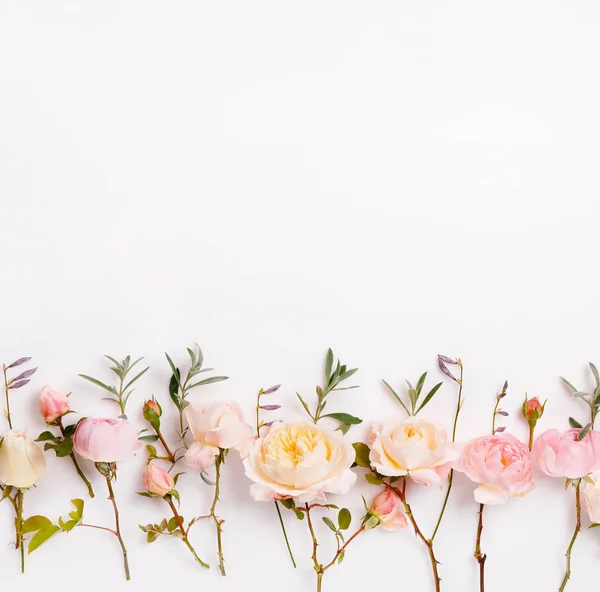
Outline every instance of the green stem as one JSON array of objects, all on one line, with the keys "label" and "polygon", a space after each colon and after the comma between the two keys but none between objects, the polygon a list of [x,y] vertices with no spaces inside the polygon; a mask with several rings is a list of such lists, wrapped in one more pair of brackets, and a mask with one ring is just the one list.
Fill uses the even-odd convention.
[{"label": "green stem", "polygon": [[175,518],[182,536],[182,539],[192,554],[195,559],[201,566],[205,568],[211,567],[201,559],[197,554],[195,550],[189,541],[187,533],[184,527],[183,520],[179,514],[171,498],[169,497],[164,497],[165,501],[168,503]]},{"label": "green stem", "polygon": [[215,512],[218,500],[219,500],[220,486],[220,469],[224,459],[224,452],[222,449],[216,458],[215,467],[215,492],[212,505],[210,511],[210,515],[215,524],[217,535],[217,542],[219,562],[219,566],[222,576],[226,576],[226,575],[222,545],[222,528],[223,520],[217,517]]},{"label": "green stem", "polygon": [[130,580],[130,575],[127,552],[121,533],[120,528],[119,513],[110,477],[105,475],[106,482],[109,493],[109,499],[112,503],[115,517],[115,533],[120,544],[123,554],[124,565],[126,580]]},{"label": "green stem", "polygon": [[307,522],[313,543],[313,551],[312,556],[313,566],[317,575],[317,592],[321,592],[322,584],[322,580],[324,572],[323,565],[319,564],[317,553],[318,543],[312,522],[310,511],[310,507],[307,502],[305,505],[305,511],[307,519]]},{"label": "green stem", "polygon": [[[76,470],[78,474],[85,484],[88,490],[88,494],[93,499],[95,495],[92,486],[90,482],[86,477],[79,465],[76,458],[75,454],[71,451],[69,455]],[[65,431],[60,418],[58,424],[63,437],[65,436]]]},{"label": "green stem", "polygon": [[164,449],[167,455],[169,461],[173,464],[175,464],[176,460],[174,455],[171,451],[160,430],[156,430],[156,433],[160,442]]},{"label": "green stem", "polygon": [[285,525],[279,505],[279,503],[275,500],[274,504],[276,508],[280,523],[282,531],[285,541],[288,552],[294,568],[298,568],[297,567],[288,537]]},{"label": "green stem", "polygon": [[17,489],[16,498],[16,548],[20,549],[21,563],[21,573],[24,573],[25,569],[25,559],[23,537],[23,492],[21,489]]},{"label": "green stem", "polygon": [[481,552],[481,538],[483,527],[483,516],[484,504],[480,504],[476,543],[474,554],[474,556],[479,565],[479,588],[480,592],[484,592],[485,580],[485,573],[484,571],[487,555]]},{"label": "green stem", "polygon": [[[445,513],[449,498],[453,483],[453,476],[454,472],[451,468],[448,478],[448,485],[440,513],[432,535],[429,540],[433,543],[440,526]],[[456,436],[458,418],[462,405],[463,375],[463,366],[460,362],[460,371],[459,386],[457,404],[452,433],[452,442],[455,442]]]},{"label": "green stem", "polygon": [[6,371],[6,367],[3,363],[3,369],[5,389],[6,409],[6,416],[9,427],[12,431],[13,426],[12,426],[10,409],[9,392],[9,388]]},{"label": "green stem", "polygon": [[565,589],[571,574],[571,553],[579,533],[581,530],[581,512],[580,489],[580,482],[578,482],[575,488],[576,498],[576,526],[571,540],[566,552],[566,569],[564,577],[558,592],[563,592]]}]

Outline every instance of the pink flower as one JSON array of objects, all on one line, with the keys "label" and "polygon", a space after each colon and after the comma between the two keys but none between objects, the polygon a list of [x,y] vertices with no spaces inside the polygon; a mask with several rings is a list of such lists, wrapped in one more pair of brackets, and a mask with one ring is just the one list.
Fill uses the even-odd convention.
[{"label": "pink flower", "polygon": [[151,462],[147,465],[146,470],[143,476],[143,480],[146,490],[150,493],[163,497],[174,488],[174,479],[169,473]]},{"label": "pink flower", "polygon": [[49,386],[45,384],[40,393],[40,410],[46,423],[51,423],[69,412],[70,408],[68,399],[66,395],[53,389]]},{"label": "pink flower", "polygon": [[105,462],[110,463],[123,461],[139,449],[142,444],[138,439],[137,431],[134,426],[124,419],[94,418],[85,418],[78,425],[73,438],[74,449],[81,457],[97,462]]},{"label": "pink flower", "polygon": [[395,530],[407,528],[408,525],[402,502],[396,493],[391,489],[386,487],[376,496],[371,505],[370,512],[380,520],[379,526],[386,530]]},{"label": "pink flower", "polygon": [[512,497],[525,496],[534,486],[532,479],[532,469],[529,451],[527,446],[511,434],[503,433],[473,439],[464,448],[456,467],[458,471],[465,473],[471,480],[479,484],[474,493],[475,500],[479,503],[486,504],[498,504],[506,502]]},{"label": "pink flower", "polygon": [[185,415],[192,434],[196,441],[189,449],[184,458],[184,462],[193,469],[203,470],[212,464],[221,449],[232,449],[243,450],[254,435],[254,429],[244,421],[242,410],[236,402],[218,402],[207,406],[192,404],[185,408]]},{"label": "pink flower", "polygon": [[593,430],[589,430],[585,437],[580,441],[577,436],[581,430],[574,427],[561,434],[557,429],[546,430],[538,437],[533,447],[532,454],[541,470],[548,475],[556,477],[564,477],[572,479],[581,478],[589,473],[600,469],[600,432]]}]

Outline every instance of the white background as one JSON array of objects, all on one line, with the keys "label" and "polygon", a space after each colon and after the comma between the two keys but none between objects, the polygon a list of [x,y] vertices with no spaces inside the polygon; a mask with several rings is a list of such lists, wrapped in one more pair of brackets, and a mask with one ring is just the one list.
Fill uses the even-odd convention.
[{"label": "white background", "polygon": [[[110,379],[100,354],[145,356],[152,367],[130,400],[129,416],[142,429],[141,402],[153,393],[168,407],[166,349],[183,364],[186,346],[200,342],[208,364],[231,379],[195,392],[194,400],[237,398],[251,414],[256,390],[280,382],[286,417],[300,416],[294,390],[311,397],[320,378],[328,345],[350,365],[359,367],[358,390],[338,394],[336,407],[372,420],[400,410],[379,383],[382,376],[398,386],[428,369],[432,383],[442,378],[434,363],[437,353],[463,357],[466,405],[459,426],[460,440],[489,432],[495,391],[508,379],[507,426],[523,438],[527,430],[517,411],[526,393],[550,399],[541,428],[566,427],[569,414],[585,420],[585,408],[568,397],[557,377],[563,374],[582,387],[592,385],[586,362],[600,357],[598,346],[598,171],[600,86],[597,77],[600,9],[596,1],[341,2],[21,2],[0,1],[0,247],[2,284],[0,358],[6,362],[30,354],[40,367],[31,384],[14,395],[15,422],[37,434],[44,426],[36,411],[38,389],[45,383],[72,393],[72,405],[84,415],[115,413],[100,391],[76,377],[79,371]],[[134,582],[125,584],[117,541],[108,534],[85,529],[57,537],[28,558],[28,574],[19,576],[17,554],[11,547],[12,507],[0,505],[2,586],[128,590],[174,583],[221,590],[310,591],[314,586],[306,524],[286,515],[299,569],[290,567],[272,504],[252,503],[239,458],[227,462],[220,512],[227,520],[224,543],[229,576],[197,568],[182,543],[167,538],[148,546],[137,525],[166,516],[166,505],[139,497],[143,454],[121,466],[117,487]],[[487,510],[483,545],[488,554],[488,590],[557,590],[563,571],[563,554],[573,526],[573,495],[557,480],[539,476],[537,489],[527,498]],[[410,531],[365,534],[350,549],[345,563],[326,574],[325,590],[360,589],[375,585],[433,591],[426,552]],[[473,485],[460,476],[437,542],[444,591],[476,592],[477,567],[472,556],[476,523]],[[48,455],[48,473],[26,497],[26,514],[66,515],[70,498],[86,494],[68,462]],[[574,551],[572,591],[598,579],[600,534],[585,530]],[[206,512],[212,491],[191,474],[181,484],[184,517]],[[429,533],[442,499],[442,491],[413,487],[414,511]],[[448,381],[427,413],[449,427],[456,390]],[[99,495],[86,508],[87,520],[110,525],[113,518],[98,475],[93,477]],[[215,564],[213,526],[203,522],[193,535],[200,554]],[[371,498],[375,490],[359,478],[360,485],[342,501],[360,515],[360,492]],[[329,531],[321,529],[323,561],[333,549]],[[175,427],[170,409],[164,425]]]}]

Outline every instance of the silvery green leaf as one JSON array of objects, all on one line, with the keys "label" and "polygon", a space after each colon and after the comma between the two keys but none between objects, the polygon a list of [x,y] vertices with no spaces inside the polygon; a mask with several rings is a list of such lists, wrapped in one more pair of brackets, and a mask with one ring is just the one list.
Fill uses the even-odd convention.
[{"label": "silvery green leaf", "polygon": [[563,377],[560,377],[561,380],[574,392],[578,392],[578,389],[571,384],[568,380]]},{"label": "silvery green leaf", "polygon": [[598,387],[600,387],[600,376],[597,368],[593,363],[589,362],[589,366],[594,376],[597,388]]}]

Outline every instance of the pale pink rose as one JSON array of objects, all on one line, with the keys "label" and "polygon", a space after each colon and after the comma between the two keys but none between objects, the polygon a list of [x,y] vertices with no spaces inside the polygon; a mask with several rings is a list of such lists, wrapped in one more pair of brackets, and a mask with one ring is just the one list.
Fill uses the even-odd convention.
[{"label": "pale pink rose", "polygon": [[525,496],[534,486],[532,479],[532,469],[529,451],[527,446],[511,434],[503,433],[473,439],[464,448],[455,469],[464,473],[473,481],[479,484],[474,494],[475,499],[478,503],[487,504],[498,504],[506,502],[512,497]]},{"label": "pale pink rose", "polygon": [[339,432],[335,432],[327,428],[304,422],[285,424],[276,421],[266,432],[261,431],[261,437],[256,440],[248,456],[243,460],[246,474],[254,483],[251,488],[251,496],[257,501],[269,501],[294,497],[297,503],[305,503],[316,499],[325,500],[325,493],[346,494],[356,480],[356,474],[350,470],[355,458],[353,445]]},{"label": "pale pink rose", "polygon": [[376,516],[380,521],[379,526],[386,530],[395,530],[407,528],[407,520],[403,505],[397,494],[391,489],[386,487],[374,498],[369,511]]},{"label": "pale pink rose", "polygon": [[69,412],[70,408],[68,399],[66,395],[60,392],[55,390],[48,385],[46,385],[41,389],[40,396],[40,410],[46,423],[51,423]]},{"label": "pale pink rose", "polygon": [[84,458],[97,462],[118,462],[123,461],[139,449],[142,444],[138,439],[138,435],[134,426],[124,419],[100,418],[85,418],[77,426],[73,439],[73,445],[76,452]]},{"label": "pale pink rose", "polygon": [[212,465],[220,452],[219,447],[201,442],[194,442],[189,448],[185,454],[183,460],[186,465],[193,469],[202,471]]},{"label": "pale pink rose", "polygon": [[537,464],[543,472],[550,476],[574,479],[581,478],[589,473],[600,469],[600,432],[593,430],[589,430],[585,437],[579,442],[578,435],[581,430],[574,428],[561,433],[555,429],[547,430],[540,435],[534,444],[532,452]]},{"label": "pale pink rose", "polygon": [[174,488],[174,479],[170,474],[155,464],[151,462],[147,465],[143,478],[144,486],[148,492],[159,496],[163,497]]},{"label": "pale pink rose", "polygon": [[428,485],[442,485],[442,480],[446,478],[454,462],[459,458],[460,454],[453,444],[448,442],[445,430],[439,428],[432,423],[413,417],[405,419],[389,419],[382,423],[373,423],[368,443],[370,450],[371,467],[384,476],[402,477],[407,476],[416,482]]}]

